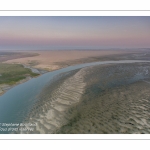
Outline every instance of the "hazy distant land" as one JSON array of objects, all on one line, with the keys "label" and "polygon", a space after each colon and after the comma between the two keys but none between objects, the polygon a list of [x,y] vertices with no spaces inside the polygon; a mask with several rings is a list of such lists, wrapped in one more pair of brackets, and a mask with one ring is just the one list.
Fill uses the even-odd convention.
[{"label": "hazy distant land", "polygon": [[[32,52],[26,51],[22,51],[22,53],[26,54],[26,55],[23,59],[21,54],[20,57],[22,58],[8,58],[8,60],[3,62],[7,63],[11,63],[23,64],[34,67],[35,68],[42,69],[46,70],[51,71],[65,67],[72,65],[85,63],[98,61],[111,60],[127,59],[131,59],[133,58],[128,58],[128,54],[129,56],[133,56],[130,54],[138,53],[142,53],[138,50],[55,50],[51,51],[30,51]],[[27,54],[31,56],[28,57]],[[126,56],[127,58],[124,57]]]},{"label": "hazy distant land", "polygon": [[[42,72],[44,72],[56,70],[62,68],[73,65],[91,62],[101,61],[108,60],[118,60],[121,56],[121,59],[127,59],[122,57],[125,53],[127,56],[131,54],[136,51],[130,50],[125,50],[127,51],[119,50],[69,50],[55,50],[51,51],[0,51],[0,63],[4,63],[0,65],[1,69],[0,74],[0,79],[2,80],[0,83],[0,95],[17,84],[22,83],[30,79],[33,77],[29,68],[37,69],[38,73],[38,76],[42,70]],[[138,49],[135,53],[139,53]],[[11,78],[9,74],[13,74]],[[7,69],[7,68],[11,68],[12,69]],[[26,68],[23,67],[26,66]],[[5,78],[6,80],[3,79]]]}]

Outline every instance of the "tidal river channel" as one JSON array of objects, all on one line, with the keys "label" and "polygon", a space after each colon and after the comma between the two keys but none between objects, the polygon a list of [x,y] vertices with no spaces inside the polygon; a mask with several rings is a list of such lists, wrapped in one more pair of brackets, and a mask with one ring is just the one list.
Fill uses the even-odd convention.
[{"label": "tidal river channel", "polygon": [[30,111],[37,100],[37,97],[36,97],[43,89],[47,84],[48,83],[50,84],[53,80],[55,76],[59,75],[59,74],[71,71],[85,67],[96,65],[105,64],[109,64],[128,63],[147,62],[149,62],[150,64],[150,61],[134,60],[121,60],[119,61],[107,61],[99,62],[87,63],[68,67],[54,71],[46,73],[36,78],[32,78],[32,79],[26,82],[16,86],[9,90],[4,94],[1,96],[0,97],[0,123],[21,123]]}]

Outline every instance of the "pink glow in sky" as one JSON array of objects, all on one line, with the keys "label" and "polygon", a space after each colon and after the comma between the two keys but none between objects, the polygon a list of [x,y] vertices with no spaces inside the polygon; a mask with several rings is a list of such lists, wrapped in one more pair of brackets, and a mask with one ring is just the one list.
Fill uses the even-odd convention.
[{"label": "pink glow in sky", "polygon": [[44,17],[0,17],[0,50],[9,49],[23,50],[24,49],[30,50],[31,49],[38,49],[40,50],[57,48],[58,47],[63,49],[64,47],[79,48],[86,48],[90,47],[101,48],[105,47],[106,48],[150,48],[150,17],[123,17],[125,16],[119,17],[93,17],[95,16],[87,17]]}]

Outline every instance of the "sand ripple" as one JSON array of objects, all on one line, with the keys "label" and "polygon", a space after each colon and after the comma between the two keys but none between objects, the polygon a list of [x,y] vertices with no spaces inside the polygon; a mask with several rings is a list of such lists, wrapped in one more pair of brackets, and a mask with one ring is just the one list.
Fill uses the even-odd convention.
[{"label": "sand ripple", "polygon": [[[36,123],[37,125],[34,130],[34,133],[53,133],[59,128],[67,122],[67,118],[65,117],[66,111],[70,106],[75,104],[78,103],[84,91],[85,85],[86,85],[83,80],[85,74],[84,69],[75,72],[72,76],[62,79],[60,83],[59,84],[59,80],[55,86],[51,85],[52,86],[48,85],[38,97],[39,100],[35,105],[28,117],[30,117],[25,122]],[[31,133],[29,132],[21,132],[24,133]]]},{"label": "sand ripple", "polygon": [[[87,67],[82,69],[70,72],[64,75],[60,75],[60,78],[57,78],[53,83],[49,83],[37,97],[38,101],[37,102],[32,109],[25,122],[36,123],[37,125],[33,133],[75,133],[79,134],[84,133],[103,133],[150,133],[150,91],[150,67],[148,63],[134,63],[132,64],[113,64]],[[29,132],[21,132],[24,133],[31,133]]]},{"label": "sand ripple", "polygon": [[125,64],[127,65],[121,64],[123,65],[110,65],[90,67],[87,68],[87,73],[85,77],[86,84],[87,84],[85,92],[82,97],[82,102],[75,107],[70,108],[67,115],[71,118],[68,124],[64,125],[57,133],[74,133],[78,134],[91,133],[98,134],[111,133],[150,133],[150,117],[149,119],[150,113],[150,84],[148,83],[150,78],[150,67],[145,64]]}]

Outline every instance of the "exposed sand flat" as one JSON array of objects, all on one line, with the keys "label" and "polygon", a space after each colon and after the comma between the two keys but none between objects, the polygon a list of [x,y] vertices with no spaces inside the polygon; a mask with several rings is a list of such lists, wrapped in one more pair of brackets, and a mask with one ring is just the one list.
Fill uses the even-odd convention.
[{"label": "exposed sand flat", "polygon": [[149,95],[150,88],[150,84],[144,81],[150,80],[150,68],[149,64],[135,63],[137,64],[106,65],[102,66],[88,67],[85,78],[84,77],[84,82],[86,82],[86,89],[82,97],[82,102],[75,107],[71,107],[68,113],[69,118],[70,116],[70,121],[60,129],[57,133],[74,133],[78,134],[91,133],[103,133],[101,134],[108,133],[150,133],[150,122],[149,117],[150,113],[149,108],[150,110],[150,93]]},{"label": "exposed sand flat", "polygon": [[[150,93],[149,95],[150,87],[150,68],[149,63],[133,63],[131,64],[111,64],[87,67],[82,69],[59,75],[58,78],[54,79],[52,83],[49,83],[37,97],[37,101],[32,109],[24,121],[24,123],[37,123],[34,132],[29,132],[23,131],[20,133],[78,133],[130,133],[150,133]],[[134,54],[130,52],[117,51],[49,51],[51,52],[46,51],[38,53],[42,53],[37,56],[11,60],[7,61],[9,63],[17,62],[14,63],[23,63],[38,68],[50,67],[49,69],[53,70],[69,65],[92,61],[98,61],[100,57],[104,60],[107,58],[116,60],[121,59],[141,59],[146,60],[150,59],[150,53],[143,54]],[[1,88],[1,92],[3,92]]]},{"label": "exposed sand flat", "polygon": [[[117,55],[128,54],[133,53],[133,51],[113,50],[83,50],[85,51],[73,50],[69,51],[65,50],[56,50],[54,51],[31,51],[31,53],[36,53],[40,54],[38,56],[22,58],[13,59],[11,60],[5,61],[5,63],[16,63],[28,65],[33,66],[36,68],[44,69],[49,71],[58,69],[68,65],[70,65],[87,62],[98,61],[98,60],[93,57],[98,57],[109,56],[117,54]],[[90,60],[87,60],[87,58],[90,58]]]},{"label": "exposed sand flat", "polygon": [[56,85],[56,87],[52,92],[50,87],[45,87],[47,88],[45,89],[50,91],[48,95],[47,91],[46,91],[38,96],[39,100],[39,101],[32,110],[31,114],[27,117],[30,117],[25,121],[36,123],[37,125],[35,129],[34,133],[55,133],[57,129],[59,129],[62,125],[66,124],[67,120],[65,113],[70,106],[75,104],[79,102],[82,95],[83,94],[85,85],[86,85],[83,81],[84,73],[84,69],[81,69],[81,70],[75,73],[75,74],[68,78],[64,80],[63,81],[61,84]]},{"label": "exposed sand flat", "polygon": [[150,88],[150,84],[146,82],[150,81],[150,68],[149,63],[134,63],[132,64],[111,64],[94,66],[88,67],[78,70],[73,71],[69,73],[62,74],[52,83],[47,85],[43,90],[37,97],[38,101],[34,106],[24,122],[36,123],[37,125],[34,132],[21,132],[24,133],[69,133],[82,134],[93,133],[97,134],[112,133],[150,133],[150,118],[149,120],[150,112],[150,93],[149,95]]},{"label": "exposed sand flat", "polygon": [[15,59],[29,57],[27,58],[31,57],[39,55],[38,54],[34,52],[33,53],[31,52],[26,52],[20,51],[22,52],[16,51],[17,52],[13,51],[14,52],[10,51],[0,51],[0,62],[5,62],[3,61],[11,60]]}]

